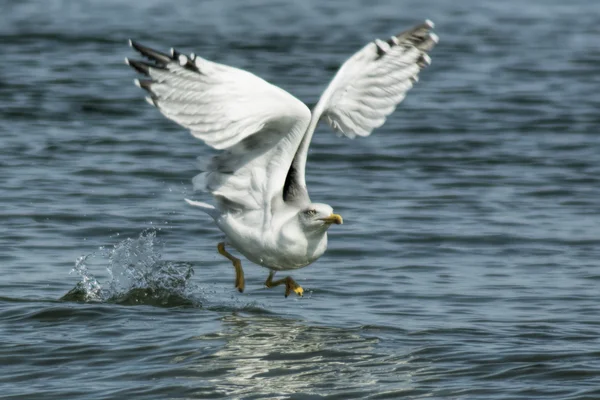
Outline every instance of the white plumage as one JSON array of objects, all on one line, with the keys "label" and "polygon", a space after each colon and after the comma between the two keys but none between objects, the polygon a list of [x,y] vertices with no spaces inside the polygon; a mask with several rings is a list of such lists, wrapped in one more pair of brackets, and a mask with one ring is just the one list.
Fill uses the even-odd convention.
[{"label": "white plumage", "polygon": [[[332,223],[342,223],[341,218],[326,204],[311,204],[306,187],[305,168],[309,144],[318,122],[323,119],[337,132],[348,137],[367,136],[376,128],[382,125],[417,80],[419,71],[431,62],[427,53],[437,42],[437,36],[431,32],[434,23],[425,22],[384,42],[378,39],[366,45],[343,64],[311,113],[303,103],[285,91],[246,71],[209,61],[192,54],[188,57],[173,50],[169,56],[134,42],[130,45],[153,62],[149,63],[126,59],[127,64],[151,79],[136,80],[136,84],[150,93],[149,100],[167,117],[190,130],[191,134],[213,148],[223,151],[208,162],[204,171],[193,179],[194,188],[211,194],[215,205],[187,200],[190,204],[199,207],[211,215],[231,245],[251,261],[275,271],[301,268],[313,262],[323,254],[327,245],[327,230]],[[233,262],[237,272],[236,286],[243,291],[243,273],[239,260],[229,254],[221,243],[218,250]],[[270,286],[286,283],[286,296],[292,291],[302,295],[302,289],[290,278],[272,282],[273,271],[266,283]]]}]

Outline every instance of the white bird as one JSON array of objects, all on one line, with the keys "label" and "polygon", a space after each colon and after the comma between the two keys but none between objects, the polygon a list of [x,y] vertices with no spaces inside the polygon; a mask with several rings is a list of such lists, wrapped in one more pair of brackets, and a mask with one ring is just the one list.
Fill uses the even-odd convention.
[{"label": "white bird", "polygon": [[265,284],[269,287],[286,284],[285,297],[294,292],[302,297],[303,288],[290,277],[273,281],[276,271],[299,269],[313,263],[325,252],[327,245],[327,230],[333,224],[342,224],[342,219],[329,205],[311,202],[306,188],[305,169],[309,145],[318,122],[323,119],[337,132],[348,137],[367,136],[376,128],[382,125],[417,80],[420,70],[431,63],[427,53],[439,40],[432,31],[433,22],[427,21],[385,41],[377,39],[366,45],[343,64],[311,112],[302,102],[287,92],[246,71],[206,60],[193,54],[186,56],[172,49],[170,56],[130,41],[132,47],[151,61],[150,63],[126,59],[127,64],[150,79],[134,81],[137,85],[151,93],[147,99],[167,117],[191,131],[192,135],[221,152],[209,161],[203,171],[193,179],[194,189],[210,193],[215,205],[185,199],[188,203],[201,209],[211,216],[227,240],[218,244],[218,251],[232,262],[236,272],[235,286],[241,293],[245,286],[241,261],[226,251],[225,245],[230,245],[252,262],[271,270]]}]

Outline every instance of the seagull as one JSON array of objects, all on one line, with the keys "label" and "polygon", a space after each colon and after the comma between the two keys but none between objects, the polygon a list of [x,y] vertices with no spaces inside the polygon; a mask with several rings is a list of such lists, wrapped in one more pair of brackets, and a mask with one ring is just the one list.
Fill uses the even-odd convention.
[{"label": "seagull", "polygon": [[270,270],[265,286],[269,288],[285,284],[285,298],[294,293],[302,297],[304,289],[289,276],[274,281],[276,272],[299,269],[311,264],[325,253],[327,246],[327,232],[331,225],[344,223],[342,217],[326,204],[311,202],[306,186],[305,171],[309,146],[318,123],[323,120],[341,137],[369,136],[374,129],[380,127],[417,81],[419,72],[432,61],[427,53],[439,42],[431,21],[426,21],[386,40],[375,39],[344,62],[312,110],[294,96],[247,71],[207,60],[193,54],[185,55],[173,49],[167,55],[130,40],[130,45],[150,62],[125,58],[126,64],[147,77],[133,82],[149,93],[148,102],[156,107],[168,118],[188,129],[192,135],[220,152],[205,163],[201,173],[193,178],[193,188],[212,195],[213,204],[185,199],[191,205],[199,208],[211,217],[226,239],[217,245],[218,252],[232,262],[236,275],[234,287],[243,292],[245,283],[241,260],[227,251],[226,246],[232,247],[252,262]]}]

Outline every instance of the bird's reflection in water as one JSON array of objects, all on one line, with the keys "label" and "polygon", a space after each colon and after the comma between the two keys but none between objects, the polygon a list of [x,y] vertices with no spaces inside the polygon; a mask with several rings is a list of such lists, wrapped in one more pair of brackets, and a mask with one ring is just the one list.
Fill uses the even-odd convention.
[{"label": "bird's reflection in water", "polygon": [[[223,341],[222,347],[203,360],[202,364],[193,366],[203,375],[213,372],[212,382],[218,392],[231,396],[258,394],[272,398],[298,393],[312,394],[337,393],[355,396],[380,392],[386,388],[394,391],[410,389],[410,374],[405,357],[389,354],[377,349],[378,339],[365,337],[345,329],[305,325],[301,322],[272,316],[243,316],[233,314],[223,318],[224,329],[221,333],[195,338],[199,340],[209,339]],[[398,378],[392,382],[388,381],[391,375]]]}]

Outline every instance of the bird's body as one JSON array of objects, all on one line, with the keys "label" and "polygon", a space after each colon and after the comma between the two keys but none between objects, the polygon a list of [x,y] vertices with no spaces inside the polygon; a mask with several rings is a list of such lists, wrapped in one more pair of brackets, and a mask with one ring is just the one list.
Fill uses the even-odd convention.
[{"label": "bird's body", "polygon": [[327,234],[325,228],[309,236],[304,234],[299,224],[293,223],[299,210],[290,206],[274,215],[273,221],[278,221],[256,234],[254,222],[262,217],[258,212],[252,212],[240,218],[229,215],[222,216],[216,221],[217,225],[225,234],[230,244],[252,262],[275,271],[291,270],[305,267],[318,259],[325,251],[327,247]]},{"label": "bird's body", "polygon": [[[344,63],[312,111],[292,95],[246,71],[215,63],[192,55],[188,57],[173,50],[170,56],[132,42],[134,48],[154,63],[126,60],[128,65],[152,79],[135,82],[150,93],[149,101],[160,109],[163,114],[191,131],[192,135],[214,148],[223,151],[211,159],[193,180],[194,188],[212,195],[214,205],[185,199],[192,205],[199,207],[212,217],[231,245],[249,260],[272,271],[265,283],[268,287],[286,284],[286,296],[293,291],[301,296],[303,289],[289,277],[278,281],[272,280],[275,271],[290,270],[304,267],[318,259],[327,249],[327,230],[331,224],[341,224],[342,220],[329,205],[311,202],[306,188],[305,169],[309,145],[319,120],[326,120],[334,130],[349,137],[368,136],[373,129],[380,126],[417,80],[419,71],[430,62],[427,52],[437,43],[437,36],[431,32],[433,24],[427,21],[386,41],[374,40]],[[236,287],[243,292],[244,280],[240,261],[225,250],[225,243],[220,243],[217,250],[231,261],[236,269]]]}]

